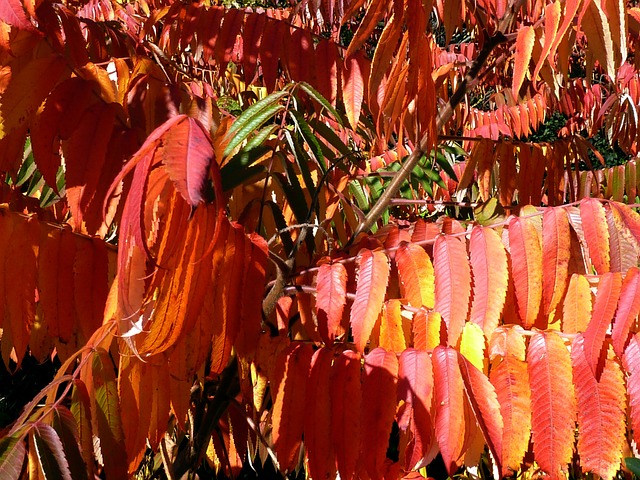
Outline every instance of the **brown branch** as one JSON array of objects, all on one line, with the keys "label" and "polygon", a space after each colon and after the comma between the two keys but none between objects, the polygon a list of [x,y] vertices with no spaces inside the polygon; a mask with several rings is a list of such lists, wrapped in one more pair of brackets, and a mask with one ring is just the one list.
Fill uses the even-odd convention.
[{"label": "brown branch", "polygon": [[[436,132],[440,132],[444,126],[453,116],[454,110],[466,94],[469,87],[476,79],[480,71],[486,62],[492,50],[498,45],[506,41],[505,34],[510,27],[524,1],[525,0],[511,0],[507,11],[499,23],[498,30],[485,44],[462,81],[446,105],[438,113],[436,121]],[[389,205],[391,200],[398,192],[401,186],[409,176],[422,156],[428,153],[429,139],[426,133],[421,139],[418,145],[409,156],[381,196],[357,228],[349,241],[348,246],[352,243],[360,233],[369,231]]]}]

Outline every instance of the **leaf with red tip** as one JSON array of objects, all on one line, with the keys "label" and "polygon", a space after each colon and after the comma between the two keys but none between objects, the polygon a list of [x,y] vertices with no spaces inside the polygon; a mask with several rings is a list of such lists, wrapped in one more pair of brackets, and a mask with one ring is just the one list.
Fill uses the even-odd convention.
[{"label": "leaf with red tip", "polygon": [[542,273],[543,261],[539,234],[533,222],[528,218],[513,218],[510,222],[508,228],[512,274],[519,315],[525,327],[530,327],[534,324],[539,312],[542,298],[542,283],[543,277]]},{"label": "leaf with red tip", "polygon": [[567,215],[565,209],[558,207],[545,209],[543,217],[542,244],[543,262],[543,292],[544,314],[549,315],[555,310],[566,290],[568,279],[568,268],[570,256],[570,229]]},{"label": "leaf with red tip", "polygon": [[362,395],[361,390],[361,368],[359,354],[350,350],[344,352],[334,361],[329,388],[331,397],[332,415],[331,423],[333,443],[336,453],[337,468],[342,479],[350,480],[356,476],[356,468],[359,456],[361,432],[361,419],[360,415]]},{"label": "leaf with red tip", "polygon": [[614,321],[612,333],[612,343],[617,356],[621,358],[628,342],[630,330],[635,321],[640,313],[640,270],[636,267],[632,267],[628,271],[623,282]]},{"label": "leaf with red tip", "polygon": [[560,336],[556,333],[550,331],[537,333],[530,340],[527,356],[532,405],[532,439],[535,458],[541,469],[555,479],[565,478],[565,473],[573,455],[574,433],[576,413],[576,404],[571,372],[571,360],[568,350]]},{"label": "leaf with red tip", "polygon": [[362,432],[361,443],[361,458],[367,472],[372,479],[383,478],[388,441],[396,409],[396,386],[398,374],[398,361],[395,353],[386,351],[381,348],[375,348],[365,358],[362,385],[362,395],[363,399],[361,417]]},{"label": "leaf with red tip", "polygon": [[181,120],[176,122],[163,136],[162,145],[159,151],[163,163],[169,176],[182,196],[193,208],[204,200],[202,192],[209,165],[214,157],[213,147],[209,135],[198,121],[190,117],[184,116]]},{"label": "leaf with red tip", "polygon": [[583,275],[577,274],[572,274],[563,303],[562,324],[562,330],[566,333],[571,333],[584,332],[587,328],[591,318],[592,306],[592,296],[588,280]]},{"label": "leaf with red tip", "polygon": [[524,80],[526,74],[529,68],[529,63],[532,54],[535,38],[535,30],[533,26],[522,26],[518,31],[515,48],[515,52],[514,56],[515,60],[512,79],[512,91],[515,98],[518,98],[518,94]]},{"label": "leaf with red tip", "polygon": [[591,320],[584,334],[584,349],[585,355],[595,377],[599,380],[607,348],[603,348],[605,342],[607,331],[609,330],[621,292],[622,280],[620,273],[613,273],[609,272],[601,277],[596,296]]},{"label": "leaf with red tip", "polygon": [[332,345],[341,324],[343,312],[346,302],[347,271],[342,263],[322,264],[318,271],[316,288],[317,292],[316,303],[318,323],[318,330],[321,337],[327,345]]},{"label": "leaf with red tip", "polygon": [[488,378],[475,366],[461,354],[459,352],[458,359],[467,397],[472,408],[474,415],[483,434],[486,442],[497,464],[498,470],[501,471],[502,459],[502,441],[504,426],[499,404],[494,386],[490,382]]},{"label": "leaf with red tip", "polygon": [[458,362],[458,352],[450,347],[439,346],[434,349],[432,357],[433,366],[436,406],[435,432],[445,465],[450,476],[454,474],[458,467],[460,458],[463,452],[465,429],[464,402],[464,385]]},{"label": "leaf with red tip", "polygon": [[398,401],[404,402],[403,406],[398,410],[397,417],[398,427],[403,431],[410,429],[413,434],[413,438],[407,448],[405,456],[405,468],[412,468],[424,457],[429,453],[435,440],[435,436],[432,413],[433,409],[434,382],[431,358],[425,350],[417,350],[410,348],[402,352],[399,359],[398,387],[397,391]]},{"label": "leaf with red tip", "polygon": [[625,419],[626,406],[625,385],[622,371],[618,362],[611,358],[606,359],[600,381],[596,380],[584,347],[584,338],[580,333],[574,340],[571,353],[578,410],[578,453],[580,457],[580,464],[583,472],[592,472],[607,480],[612,480],[619,469],[622,461],[626,430]]},{"label": "leaf with red tip", "polygon": [[272,386],[275,396],[272,417],[274,449],[282,472],[292,471],[296,464],[298,449],[301,443],[306,413],[306,386],[313,350],[311,344],[301,343],[293,343],[277,357],[275,377]]},{"label": "leaf with red tip", "polygon": [[471,306],[471,321],[480,326],[489,339],[498,324],[505,301],[509,278],[507,262],[507,255],[500,237],[494,229],[477,226],[472,231],[469,246],[471,270],[473,278],[473,298]]},{"label": "leaf with red tip", "polygon": [[428,254],[421,246],[413,243],[402,242],[396,252],[395,260],[398,268],[398,272],[400,279],[400,287],[402,296],[413,306],[417,308],[423,306],[427,308],[433,308],[435,301],[434,269]]},{"label": "leaf with red tip", "polygon": [[311,360],[310,372],[307,382],[307,403],[304,427],[304,436],[305,448],[308,457],[309,473],[312,478],[328,479],[335,477],[336,473],[335,453],[332,439],[331,420],[333,415],[331,402],[330,387],[330,379],[333,356],[332,351],[326,348],[320,348],[314,354]]},{"label": "leaf with red tip", "polygon": [[471,274],[464,239],[446,235],[436,237],[434,248],[434,265],[436,284],[436,295],[435,310],[440,313],[447,326],[448,344],[454,346],[456,345],[468,316],[471,287]]},{"label": "leaf with red tip", "polygon": [[522,335],[514,328],[501,328],[495,331],[491,340],[490,355],[493,362],[500,362],[491,369],[490,380],[496,390],[497,397],[503,417],[504,427],[502,442],[502,476],[511,476],[519,470],[523,458],[528,448],[531,431],[531,399],[529,387],[529,376],[525,359],[525,344]]},{"label": "leaf with red tip", "polygon": [[640,444],[640,337],[636,333],[631,339],[625,350],[622,360],[624,369],[627,375],[626,380],[626,389],[629,399],[629,405],[630,409],[629,422],[630,428],[633,433],[633,438],[636,444]]},{"label": "leaf with red tip", "polygon": [[356,347],[360,352],[364,351],[366,345],[372,330],[377,320],[383,304],[389,277],[390,270],[389,261],[385,253],[381,251],[373,251],[363,248],[358,255],[358,274],[355,297],[350,314],[350,322]]},{"label": "leaf with red tip", "polygon": [[610,271],[610,257],[609,236],[606,217],[605,210],[600,201],[594,198],[585,198],[580,203],[580,214],[584,236],[592,263],[598,274],[603,274]]}]

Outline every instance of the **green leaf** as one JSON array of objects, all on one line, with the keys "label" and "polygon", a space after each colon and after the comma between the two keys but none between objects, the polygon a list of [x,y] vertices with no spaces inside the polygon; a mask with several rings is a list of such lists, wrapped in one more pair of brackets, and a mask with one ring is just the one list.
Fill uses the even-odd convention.
[{"label": "green leaf", "polygon": [[80,379],[74,381],[72,392],[70,409],[75,421],[77,427],[79,444],[82,457],[87,468],[89,477],[93,479],[93,464],[94,460],[93,441],[93,433],[90,406],[90,400],[86,386]]},{"label": "green leaf", "polygon": [[54,428],[49,425],[43,424],[37,424],[32,431],[37,457],[45,479],[48,480],[70,480],[72,479],[67,459],[60,439]]},{"label": "green leaf", "polygon": [[458,180],[454,170],[451,164],[446,156],[439,152],[437,152],[435,158],[436,162],[448,176],[452,179],[457,182]]},{"label": "green leaf", "polygon": [[287,91],[279,91],[271,94],[259,101],[249,107],[238,116],[225,135],[225,138],[229,138],[233,137],[257,116],[264,110],[276,104],[285,96],[289,94]]},{"label": "green leaf", "polygon": [[254,131],[262,127],[264,123],[286,107],[282,105],[277,104],[275,105],[271,105],[261,110],[238,130],[231,139],[227,145],[222,155],[226,157]]},{"label": "green leaf", "polygon": [[263,146],[262,144],[281,126],[277,125],[268,125],[257,132],[252,138],[248,140],[247,144],[243,147],[242,151],[246,150],[250,150],[259,146]]},{"label": "green leaf", "polygon": [[[298,135],[293,135],[288,130],[284,130],[284,134],[290,149],[293,154],[304,181],[309,194],[313,197],[316,191],[316,187],[310,172],[309,167],[310,159],[306,152],[300,143]],[[289,177],[295,174],[288,161],[287,164],[287,169]]]},{"label": "green leaf", "polygon": [[640,459],[632,457],[624,458],[626,466],[634,475],[639,476],[640,476]]},{"label": "green leaf", "polygon": [[17,435],[0,439],[0,478],[8,480],[17,480],[20,476],[24,462],[26,451],[24,441]]},{"label": "green leaf", "polygon": [[341,126],[344,126],[344,121],[339,113],[333,108],[328,100],[324,97],[314,88],[306,82],[299,82],[298,84],[301,90],[307,93],[308,95],[319,103],[331,113]]},{"label": "green leaf", "polygon": [[355,180],[349,183],[349,189],[351,193],[354,197],[359,208],[365,212],[369,210],[369,202],[366,194],[362,186],[359,181]]},{"label": "green leaf", "polygon": [[244,149],[232,157],[221,169],[222,185],[224,191],[230,190],[248,181],[253,177],[258,174],[267,170],[263,165],[251,165],[271,150],[271,147],[260,145],[249,150]]},{"label": "green leaf", "polygon": [[328,170],[320,144],[311,130],[309,125],[301,114],[294,110],[289,111],[297,127],[299,132],[309,147],[315,158],[323,174]]},{"label": "green leaf", "polygon": [[78,429],[73,415],[65,406],[59,406],[54,411],[52,425],[60,438],[69,467],[72,478],[81,480],[88,479],[87,471],[87,467],[81,455],[78,443]]},{"label": "green leaf", "polygon": [[310,124],[313,128],[321,137],[325,139],[327,143],[336,149],[340,154],[344,156],[348,156],[352,154],[352,153],[348,146],[343,142],[340,139],[333,129],[332,129],[322,122],[320,121],[315,121]]}]

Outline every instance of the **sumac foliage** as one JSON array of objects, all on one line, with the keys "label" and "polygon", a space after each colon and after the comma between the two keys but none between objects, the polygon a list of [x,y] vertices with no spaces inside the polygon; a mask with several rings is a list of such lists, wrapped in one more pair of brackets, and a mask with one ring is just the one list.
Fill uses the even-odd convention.
[{"label": "sumac foliage", "polygon": [[16,372],[27,354],[40,361],[57,356],[62,365],[51,382],[0,435],[0,478],[182,478],[188,471],[234,477],[250,467],[319,478],[417,478],[439,454],[449,475],[484,462],[498,478],[528,471],[558,478],[581,471],[612,480],[640,439],[640,215],[635,211],[639,188],[640,33],[640,9],[619,2],[592,0],[542,1],[369,0],[289,2],[291,6],[230,8],[209,1],[135,0],[0,0],[0,354],[7,369]]}]

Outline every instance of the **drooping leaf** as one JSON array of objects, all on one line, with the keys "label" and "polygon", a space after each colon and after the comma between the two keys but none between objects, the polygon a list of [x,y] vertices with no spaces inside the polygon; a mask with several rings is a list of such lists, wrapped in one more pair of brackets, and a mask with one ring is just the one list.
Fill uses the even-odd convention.
[{"label": "drooping leaf", "polygon": [[435,303],[435,295],[434,272],[431,260],[425,250],[417,244],[413,243],[402,242],[396,252],[395,259],[398,268],[398,272],[400,279],[401,294],[411,305],[417,308],[423,306],[426,308],[433,308]]},{"label": "drooping leaf", "polygon": [[68,462],[71,478],[76,479],[88,479],[87,471],[87,467],[81,455],[78,442],[79,438],[78,431],[75,419],[72,413],[65,407],[61,406],[56,408],[53,414],[52,425],[59,437],[62,444],[65,456]]},{"label": "drooping leaf", "polygon": [[472,408],[474,415],[483,434],[486,442],[497,464],[498,471],[502,471],[502,441],[504,426],[502,417],[495,389],[483,372],[475,366],[461,354],[459,352],[458,360],[467,398]]},{"label": "drooping leaf", "polygon": [[531,399],[529,385],[529,375],[525,358],[525,345],[522,335],[514,328],[501,328],[495,331],[491,339],[490,356],[494,363],[499,362],[491,369],[490,380],[494,386],[502,414],[504,426],[502,441],[502,476],[508,476],[518,471],[528,447],[531,430]]},{"label": "drooping leaf", "polygon": [[471,270],[473,281],[473,296],[470,315],[471,321],[480,326],[489,339],[493,331],[497,327],[505,301],[508,283],[507,255],[499,235],[493,229],[476,226],[472,231],[469,247]]},{"label": "drooping leaf", "polygon": [[358,353],[348,350],[336,358],[332,367],[331,380],[329,387],[331,398],[332,417],[331,422],[333,444],[336,452],[337,468],[341,478],[350,480],[356,476],[356,468],[359,456],[361,433],[361,403],[362,399],[360,358]]},{"label": "drooping leaf", "polygon": [[535,322],[541,305],[543,277],[542,273],[543,261],[539,234],[534,224],[530,218],[513,218],[509,224],[509,240],[512,274],[517,302],[519,315],[525,327],[531,327]]},{"label": "drooping leaf", "polygon": [[594,198],[585,198],[580,203],[580,214],[584,236],[592,263],[598,274],[603,274],[609,272],[610,268],[610,261],[609,238],[605,211],[600,201]]},{"label": "drooping leaf", "polygon": [[309,465],[309,473],[314,478],[333,478],[336,474],[336,466],[334,446],[332,439],[331,421],[332,417],[332,408],[330,390],[331,367],[333,356],[331,350],[324,348],[320,348],[313,354],[307,385],[307,405],[304,423],[304,439]]},{"label": "drooping leaf", "polygon": [[568,267],[570,256],[570,229],[566,211],[562,208],[546,208],[544,214],[543,219],[542,242],[543,264],[543,292],[544,314],[548,315],[553,312],[564,295],[568,280]]},{"label": "drooping leaf", "polygon": [[437,346],[434,350],[432,355],[436,406],[435,432],[445,465],[450,476],[457,470],[460,458],[463,452],[465,426],[464,405],[464,385],[460,370],[458,359],[458,352],[451,347]]},{"label": "drooping leaf", "polygon": [[464,239],[446,235],[437,237],[434,246],[434,267],[436,284],[435,293],[435,310],[440,313],[447,326],[447,341],[449,345],[456,345],[468,316],[471,287],[471,274]]},{"label": "drooping leaf", "polygon": [[406,341],[404,329],[404,321],[401,312],[401,302],[397,299],[392,299],[385,302],[380,318],[380,326],[379,347],[392,352],[400,353],[406,349]]},{"label": "drooping leaf", "polygon": [[93,446],[93,439],[92,418],[90,406],[90,400],[85,383],[80,380],[75,380],[72,392],[70,409],[76,423],[78,430],[78,443],[80,448],[80,452],[86,466],[88,476],[90,477],[93,472],[94,455]]},{"label": "drooping leaf", "polygon": [[356,347],[360,352],[364,351],[365,347],[383,304],[390,272],[389,260],[384,252],[362,249],[358,255],[358,276],[354,301],[350,313],[350,322]]},{"label": "drooping leaf", "polygon": [[519,91],[529,67],[529,63],[532,54],[535,38],[535,31],[533,26],[523,26],[518,31],[514,56],[515,60],[514,70],[513,68],[512,87],[513,94],[517,99]]},{"label": "drooping leaf", "polygon": [[582,275],[574,273],[571,277],[563,302],[562,325],[562,330],[566,333],[585,332],[591,318],[592,304],[592,297],[589,283],[587,279]]},{"label": "drooping leaf", "polygon": [[388,440],[391,429],[396,408],[396,386],[398,374],[398,361],[395,353],[386,351],[381,348],[375,348],[365,358],[362,380],[362,403],[361,424],[362,428],[361,447],[362,462],[371,478],[381,478],[384,471]]},{"label": "drooping leaf", "polygon": [[601,374],[607,349],[605,345],[606,334],[610,327],[620,295],[622,286],[622,279],[620,273],[614,273],[608,272],[601,277],[594,304],[591,320],[584,334],[584,343],[583,347],[586,358],[596,379],[600,379]]},{"label": "drooping leaf", "polygon": [[527,354],[527,360],[531,393],[532,409],[532,436],[534,455],[541,469],[555,479],[563,478],[573,454],[574,434],[576,411],[576,402],[571,372],[571,357],[559,334],[550,331],[537,333],[531,338]]},{"label": "drooping leaf", "polygon": [[364,96],[364,72],[362,72],[360,63],[358,59],[358,55],[355,54],[345,59],[344,64],[344,69],[342,77],[342,87],[343,99],[348,120],[353,129],[357,128],[358,123],[360,116],[362,103]]},{"label": "drooping leaf", "polygon": [[8,436],[0,439],[0,475],[8,480],[16,480],[20,478],[26,454],[26,448],[23,440],[18,436]]},{"label": "drooping leaf", "polygon": [[627,272],[621,287],[621,291],[615,316],[612,333],[612,344],[617,355],[621,358],[628,342],[629,338],[630,330],[640,311],[640,270],[636,267],[632,267]]},{"label": "drooping leaf", "polygon": [[629,426],[633,433],[633,438],[636,443],[640,440],[640,344],[638,334],[635,334],[630,340],[626,348],[622,357],[622,364],[627,375],[626,380],[626,390],[628,395],[630,412],[629,419]]},{"label": "drooping leaf", "polygon": [[293,343],[281,353],[276,363],[275,379],[273,385],[275,396],[272,418],[274,448],[282,471],[293,471],[297,457],[297,452],[302,439],[306,406],[306,387],[313,351],[310,344],[298,343]]},{"label": "drooping leaf", "polygon": [[39,464],[45,479],[54,479],[71,480],[71,475],[68,462],[64,452],[63,445],[56,431],[50,425],[44,424],[38,424],[33,428],[34,442]]},{"label": "drooping leaf", "polygon": [[335,338],[341,323],[343,312],[346,302],[347,273],[343,263],[334,263],[321,265],[318,271],[316,288],[317,290],[316,305],[318,320],[318,329],[321,337],[326,344],[331,345]]},{"label": "drooping leaf", "polygon": [[611,357],[606,359],[600,380],[596,380],[584,347],[584,337],[580,333],[574,340],[571,353],[578,410],[578,453],[581,459],[582,472],[592,472],[607,480],[613,479],[619,469],[622,459],[625,440],[625,414],[626,408],[625,383],[619,363]]},{"label": "drooping leaf", "polygon": [[543,47],[532,76],[532,80],[536,81],[538,75],[551,50],[552,46],[557,34],[560,21],[562,4],[557,0],[552,3],[548,3],[545,7],[544,15],[545,25],[544,32],[545,38]]},{"label": "drooping leaf", "polygon": [[23,30],[35,30],[34,26],[27,17],[22,3],[18,0],[2,0],[0,3],[0,20],[11,26],[14,26]]}]

